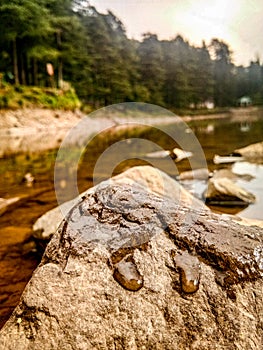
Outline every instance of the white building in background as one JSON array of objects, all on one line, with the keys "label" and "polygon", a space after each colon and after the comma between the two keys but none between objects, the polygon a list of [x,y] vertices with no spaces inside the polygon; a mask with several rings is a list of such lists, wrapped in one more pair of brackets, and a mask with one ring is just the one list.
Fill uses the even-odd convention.
[{"label": "white building in background", "polygon": [[248,96],[242,96],[242,97],[238,99],[238,106],[243,107],[247,107],[251,105],[252,105],[252,101],[250,97]]}]

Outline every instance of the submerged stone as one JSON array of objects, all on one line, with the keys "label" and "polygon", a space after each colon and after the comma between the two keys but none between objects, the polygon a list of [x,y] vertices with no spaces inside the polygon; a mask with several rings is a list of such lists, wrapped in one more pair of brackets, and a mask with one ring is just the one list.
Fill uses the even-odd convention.
[{"label": "submerged stone", "polygon": [[181,254],[177,254],[179,255],[174,256],[174,261],[180,272],[180,278],[181,288],[184,293],[194,293],[198,290],[200,281],[201,272],[200,267],[200,263],[197,257],[191,255],[186,251],[185,251]]},{"label": "submerged stone", "polygon": [[119,263],[115,264],[113,276],[116,281],[123,287],[128,290],[133,291],[137,291],[142,288],[143,284],[143,278],[141,274],[139,273],[136,265],[132,256],[130,255],[123,258]]}]

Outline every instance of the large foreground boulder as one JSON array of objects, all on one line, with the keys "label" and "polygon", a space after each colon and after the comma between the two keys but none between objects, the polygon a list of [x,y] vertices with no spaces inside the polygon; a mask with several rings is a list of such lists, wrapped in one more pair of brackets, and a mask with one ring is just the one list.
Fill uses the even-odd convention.
[{"label": "large foreground boulder", "polygon": [[161,197],[133,184],[102,184],[84,198],[72,209],[51,240],[40,264],[26,288],[18,306],[1,332],[0,343],[3,349],[39,349],[186,349],[261,349],[263,334],[263,237],[261,228],[241,226],[231,220],[203,210],[196,210],[174,202],[166,197]]}]

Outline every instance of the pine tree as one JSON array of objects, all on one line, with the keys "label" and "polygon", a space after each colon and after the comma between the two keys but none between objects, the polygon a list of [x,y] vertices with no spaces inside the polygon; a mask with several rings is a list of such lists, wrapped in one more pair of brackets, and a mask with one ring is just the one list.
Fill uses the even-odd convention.
[{"label": "pine tree", "polygon": [[26,76],[28,73],[27,68],[29,56],[28,53],[32,53],[35,46],[37,45],[50,35],[52,31],[52,27],[50,21],[50,13],[43,5],[43,1],[38,2],[31,0],[11,0],[7,3],[5,0],[0,0],[0,16],[1,20],[0,22],[1,42],[6,44],[10,48],[8,53],[12,58],[13,68],[13,72],[16,84],[22,83],[26,83]]},{"label": "pine tree", "polygon": [[210,45],[210,49],[214,57],[214,63],[213,61],[214,69],[214,78],[215,82],[214,91],[214,99],[216,106],[222,107],[229,106],[233,105],[235,102],[233,84],[234,74],[234,67],[231,60],[231,55],[232,53],[228,45],[224,42],[217,39],[213,39]]},{"label": "pine tree", "polygon": [[160,105],[164,105],[163,96],[163,89],[165,77],[164,62],[162,50],[161,45],[156,34],[147,33],[143,35],[143,39],[142,43],[138,46],[139,64],[139,70],[141,78],[141,84],[148,90],[150,94],[150,98],[147,102]]}]

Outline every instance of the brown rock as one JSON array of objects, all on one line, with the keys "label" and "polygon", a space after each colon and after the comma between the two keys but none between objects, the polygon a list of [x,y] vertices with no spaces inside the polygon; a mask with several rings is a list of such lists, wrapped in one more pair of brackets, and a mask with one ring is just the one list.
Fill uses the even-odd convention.
[{"label": "brown rock", "polygon": [[16,207],[19,201],[21,201],[21,198],[17,197],[13,197],[15,198],[7,198],[9,199],[0,198],[0,216],[4,214],[6,211],[11,210],[15,207]]},{"label": "brown rock", "polygon": [[263,142],[258,142],[260,143],[255,143],[247,146],[243,148],[236,149],[234,152],[239,154],[245,158],[246,159],[253,161],[262,161],[263,159]]},{"label": "brown rock", "polygon": [[[263,330],[262,318],[263,310],[263,243],[262,230],[256,227],[241,226],[231,220],[203,210],[197,211],[145,191],[141,187],[114,184],[99,187],[73,208],[50,242],[42,261],[22,295],[21,302],[1,332],[0,341],[4,349],[205,349],[261,349]],[[115,267],[122,260],[135,264],[131,275],[143,277],[143,286],[137,291],[128,291],[113,278]],[[199,289],[188,295],[182,288],[182,277],[177,269],[182,270],[189,281],[199,278]],[[125,278],[127,271],[123,267],[122,272]]]},{"label": "brown rock", "polygon": [[231,169],[227,168],[221,168],[223,169],[215,170],[213,173],[213,179],[226,178],[227,178],[235,182],[236,180],[241,179],[245,180],[246,181],[251,181],[255,177],[250,174],[238,174],[234,173]]},{"label": "brown rock", "polygon": [[255,202],[256,198],[253,194],[247,191],[236,184],[231,180],[227,178],[222,178],[213,178],[209,180],[207,190],[205,194],[206,201],[208,204],[223,205],[247,205]]},{"label": "brown rock", "polygon": [[180,181],[189,180],[194,180],[192,179],[199,180],[206,180],[208,179],[210,174],[208,169],[207,168],[203,168],[199,169],[196,169],[188,171],[185,171],[179,174],[178,178]]},{"label": "brown rock", "polygon": [[[132,186],[140,186],[145,190],[158,195],[162,197],[169,198],[176,203],[181,203],[185,206],[189,206],[198,209],[208,210],[208,209],[203,202],[194,197],[187,191],[176,181],[162,171],[150,166],[137,166],[127,170],[123,173],[114,177],[108,181],[98,185],[104,187],[106,183],[117,184],[128,184]],[[64,218],[63,214],[68,212],[83,196],[94,191],[97,188],[95,187],[83,193],[77,198],[49,211],[40,217],[33,226],[34,237],[41,240],[49,240],[57,229],[60,223]]]}]

